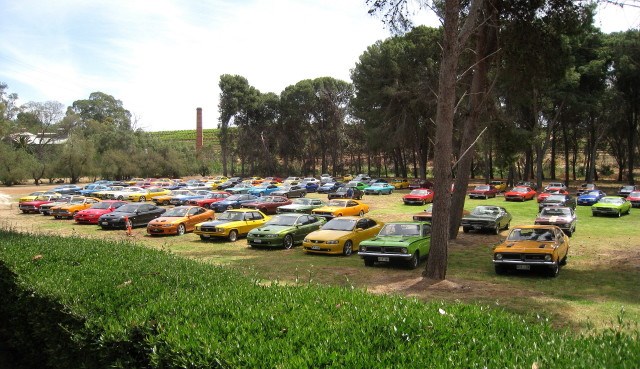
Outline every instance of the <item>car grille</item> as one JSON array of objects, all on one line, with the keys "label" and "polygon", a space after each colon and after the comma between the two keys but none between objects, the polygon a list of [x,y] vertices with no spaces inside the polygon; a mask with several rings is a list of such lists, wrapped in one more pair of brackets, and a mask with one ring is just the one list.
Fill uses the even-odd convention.
[{"label": "car grille", "polygon": [[593,209],[593,212],[603,213],[612,214],[617,214],[619,210],[614,208],[597,208]]},{"label": "car grille", "polygon": [[33,211],[37,209],[34,205],[29,205],[25,206],[21,205],[19,207],[20,210],[29,211]]},{"label": "car grille", "polygon": [[216,227],[214,226],[201,226],[201,228],[200,228],[202,232],[216,232]]},{"label": "car grille", "polygon": [[510,196],[505,196],[506,199],[520,200],[524,198],[522,196],[514,195],[508,195]]},{"label": "car grille", "polygon": [[490,221],[478,220],[466,220],[462,222],[463,225],[478,226],[490,226],[494,225],[494,222]]},{"label": "car grille", "polygon": [[401,247],[392,247],[372,246],[366,246],[366,251],[369,252],[385,253],[392,254],[404,254]]},{"label": "car grille", "polygon": [[297,211],[294,209],[286,209],[278,208],[277,211],[279,213],[294,213]]},{"label": "car grille", "polygon": [[502,255],[502,260],[509,260],[514,261],[518,260],[526,262],[544,262],[545,256],[547,254],[537,254],[515,253],[501,253]]},{"label": "car grille", "polygon": [[314,214],[321,216],[333,216],[333,213],[329,211],[316,211],[318,212],[314,212]]}]

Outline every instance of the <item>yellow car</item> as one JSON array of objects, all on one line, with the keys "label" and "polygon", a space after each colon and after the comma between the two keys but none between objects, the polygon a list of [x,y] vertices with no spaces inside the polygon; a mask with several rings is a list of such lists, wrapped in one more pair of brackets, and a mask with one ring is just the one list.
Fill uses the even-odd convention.
[{"label": "yellow car", "polygon": [[128,200],[131,201],[144,202],[158,196],[167,195],[171,193],[171,191],[167,189],[158,187],[152,187],[142,190],[144,191],[130,193],[128,196]]},{"label": "yellow car", "polygon": [[352,174],[345,174],[342,179],[343,182],[347,182],[352,181],[354,177],[353,176]]},{"label": "yellow car", "polygon": [[131,180],[124,181],[125,183],[131,186],[135,185],[140,182],[143,182],[144,180],[144,178],[135,177],[133,178],[129,179]]},{"label": "yellow car", "polygon": [[407,179],[394,179],[391,183],[392,187],[393,185],[395,189],[408,189],[409,187],[409,183]]},{"label": "yellow car", "polygon": [[62,204],[51,208],[51,213],[56,219],[67,218],[73,218],[76,213],[82,210],[88,209],[94,204],[101,201],[100,199],[92,197],[81,197],[75,197],[68,203]]},{"label": "yellow car", "polygon": [[170,200],[175,196],[179,196],[183,195],[186,196],[193,195],[195,194],[191,191],[186,189],[181,189],[183,190],[172,190],[167,194],[152,197],[152,201],[157,205],[159,206],[164,205],[170,205]]},{"label": "yellow car", "polygon": [[328,218],[353,215],[358,215],[362,217],[365,213],[369,212],[369,206],[357,200],[349,199],[332,199],[327,204],[327,206],[316,208],[312,210],[312,214]]},{"label": "yellow car", "polygon": [[60,196],[60,194],[56,193],[49,192],[43,191],[35,191],[37,192],[33,192],[28,195],[19,198],[18,201],[19,203],[32,201],[36,200],[37,197],[42,195],[45,196],[52,195],[56,195]]},{"label": "yellow car", "polygon": [[207,240],[213,238],[227,238],[230,242],[235,242],[239,236],[245,236],[253,229],[261,226],[271,218],[258,210],[252,209],[244,209],[230,209],[215,217],[217,219],[213,221],[196,224],[194,233],[200,236],[201,240]]},{"label": "yellow car", "polygon": [[334,218],[322,226],[319,230],[312,232],[305,237],[303,241],[303,251],[309,253],[332,254],[341,254],[347,256],[351,255],[354,250],[358,250],[360,242],[373,237],[377,235],[384,223],[366,217],[346,216],[347,217]]},{"label": "yellow car", "polygon": [[489,184],[493,186],[500,192],[505,192],[507,189],[507,185],[506,181],[498,180],[494,180],[489,182]]},{"label": "yellow car", "polygon": [[560,266],[566,265],[569,248],[569,238],[560,228],[554,225],[526,225],[513,228],[504,242],[494,247],[493,254],[493,261],[496,274],[506,274],[510,269],[521,270],[528,270],[539,268],[545,271],[548,276],[554,277],[558,275]]},{"label": "yellow car", "polygon": [[147,233],[150,235],[162,235],[169,234],[182,235],[195,229],[195,225],[206,221],[210,221],[215,218],[214,211],[197,206],[179,206],[170,209],[165,212],[158,218],[151,220],[147,225]]}]

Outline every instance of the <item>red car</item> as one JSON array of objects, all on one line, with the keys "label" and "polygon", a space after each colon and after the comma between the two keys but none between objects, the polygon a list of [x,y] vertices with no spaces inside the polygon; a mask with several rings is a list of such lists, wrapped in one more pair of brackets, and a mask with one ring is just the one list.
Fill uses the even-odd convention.
[{"label": "red car", "polygon": [[499,191],[495,186],[491,185],[477,185],[473,190],[469,192],[469,198],[472,199],[476,198],[487,199],[491,197],[495,198],[499,192]]},{"label": "red car", "polygon": [[39,213],[40,206],[44,204],[51,203],[60,198],[60,195],[38,195],[35,200],[31,201],[23,202],[19,203],[19,208],[22,212],[26,214],[31,213]]},{"label": "red car", "polygon": [[98,220],[101,215],[106,214],[112,212],[121,206],[128,203],[127,202],[118,200],[106,200],[93,204],[90,208],[77,212],[74,216],[75,222],[85,224],[98,224]]},{"label": "red car", "polygon": [[631,202],[633,208],[634,207],[640,207],[640,191],[632,191],[626,198],[627,200]]},{"label": "red car", "polygon": [[266,214],[277,214],[277,208],[281,206],[288,205],[292,204],[292,200],[286,197],[282,196],[262,196],[252,202],[242,204],[242,208],[250,208],[259,210]]},{"label": "red car", "polygon": [[192,199],[187,201],[187,205],[195,206],[199,206],[208,209],[210,209],[211,204],[221,201],[225,199],[231,195],[230,193],[222,191],[214,191],[202,198]]},{"label": "red car", "polygon": [[512,189],[504,194],[505,200],[508,201],[522,201],[531,200],[535,198],[537,192],[530,187],[522,186],[517,186]]},{"label": "red car", "polygon": [[537,202],[540,203],[544,201],[545,199],[551,195],[556,194],[569,195],[568,191],[558,188],[550,188],[539,194],[538,194],[537,198]]},{"label": "red car", "polygon": [[432,190],[425,188],[417,188],[419,189],[414,189],[408,194],[403,196],[403,201],[405,205],[415,204],[424,205],[433,201],[434,193]]}]

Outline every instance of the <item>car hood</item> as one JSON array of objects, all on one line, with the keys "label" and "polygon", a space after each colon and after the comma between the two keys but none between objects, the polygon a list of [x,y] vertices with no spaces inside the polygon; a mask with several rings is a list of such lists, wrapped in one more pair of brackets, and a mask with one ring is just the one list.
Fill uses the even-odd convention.
[{"label": "car hood", "polygon": [[569,222],[573,219],[569,216],[538,216],[535,220],[536,222],[540,221],[551,222]]},{"label": "car hood", "polygon": [[106,209],[86,209],[79,212],[78,213],[78,214],[87,215],[100,215],[112,212],[114,210]]},{"label": "car hood", "polygon": [[267,225],[269,226],[265,226],[257,228],[251,231],[253,233],[277,233],[288,230],[296,227],[292,226],[287,226]]},{"label": "car hood", "polygon": [[349,235],[353,233],[352,231],[327,230],[319,230],[314,232],[308,236],[310,239],[322,241],[326,241],[338,239]]},{"label": "car hood", "polygon": [[344,209],[346,209],[346,207],[339,207],[331,206],[327,206],[325,207],[321,207],[314,209],[314,211],[323,212],[333,212],[338,211]]},{"label": "car hood", "polygon": [[237,222],[244,222],[242,221],[223,220],[213,220],[215,221],[204,222],[199,225],[204,226],[209,226],[207,227],[215,226],[232,223]]},{"label": "car hood", "polygon": [[158,223],[177,223],[181,222],[185,220],[185,217],[160,217],[151,221],[151,223],[157,224]]},{"label": "car hood", "polygon": [[550,250],[554,249],[555,245],[553,241],[544,242],[542,241],[527,240],[525,241],[507,241],[497,246],[494,250],[495,253],[500,252],[506,252],[517,253],[521,252],[526,253],[536,253],[541,252],[545,250]]},{"label": "car hood", "polygon": [[414,195],[408,194],[403,196],[404,199],[420,199],[426,197],[428,197],[428,195]]},{"label": "car hood", "polygon": [[470,214],[463,217],[462,220],[489,220],[493,221],[497,219],[499,217],[492,215],[476,215]]},{"label": "car hood", "polygon": [[592,207],[601,208],[618,208],[622,207],[622,204],[618,205],[620,204],[602,203],[597,203],[593,205],[592,206]]},{"label": "car hood", "polygon": [[391,235],[389,236],[377,236],[362,242],[362,244],[370,245],[385,246],[406,246],[416,241],[422,237],[416,236],[407,236]]}]

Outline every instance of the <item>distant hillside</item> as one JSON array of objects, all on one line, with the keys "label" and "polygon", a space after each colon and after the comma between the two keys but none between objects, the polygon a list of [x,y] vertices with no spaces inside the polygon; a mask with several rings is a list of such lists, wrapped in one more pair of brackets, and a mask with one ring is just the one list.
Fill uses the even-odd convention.
[{"label": "distant hillside", "polygon": [[[196,130],[194,129],[192,130],[161,131],[153,132],[147,132],[151,135],[163,141],[176,142],[193,143],[195,146],[196,134]],[[218,129],[203,129],[203,142],[205,146],[219,146]]]}]

